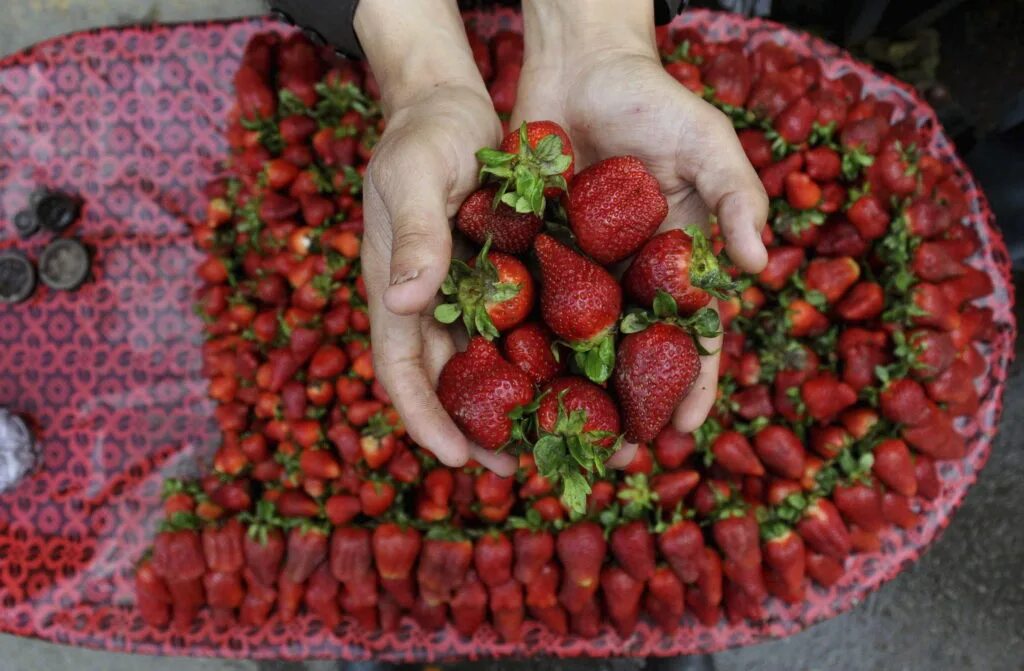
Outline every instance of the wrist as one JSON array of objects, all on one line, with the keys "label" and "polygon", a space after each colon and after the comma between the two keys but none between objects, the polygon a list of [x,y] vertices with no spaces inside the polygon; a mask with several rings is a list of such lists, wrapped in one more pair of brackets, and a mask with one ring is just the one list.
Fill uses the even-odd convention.
[{"label": "wrist", "polygon": [[409,106],[433,90],[448,87],[468,88],[486,95],[486,88],[473,59],[457,4],[454,0],[418,0],[412,3],[389,0],[362,0],[355,14],[355,27],[364,51],[380,88],[385,114],[389,116],[396,110]]},{"label": "wrist", "polygon": [[572,76],[574,69],[596,59],[619,55],[633,55],[658,57],[654,27],[654,12],[651,0],[523,0],[525,44],[524,68],[530,70],[558,70],[562,76]]}]

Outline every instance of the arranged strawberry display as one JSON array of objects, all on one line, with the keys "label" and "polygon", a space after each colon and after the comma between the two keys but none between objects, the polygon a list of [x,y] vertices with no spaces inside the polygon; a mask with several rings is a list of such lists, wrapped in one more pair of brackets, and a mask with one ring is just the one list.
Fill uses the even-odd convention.
[{"label": "arranged strawberry display", "polygon": [[[945,486],[941,461],[963,458],[968,447],[955,418],[976,414],[981,402],[973,380],[986,372],[988,345],[996,330],[991,310],[974,302],[992,292],[991,279],[971,262],[983,243],[963,219],[968,205],[951,169],[928,154],[929,134],[862,90],[856,74],[829,81],[813,61],[768,41],[745,53],[737,44],[710,44],[689,32],[661,40],[669,74],[730,116],[770,198],[767,268],[755,277],[738,272],[715,255],[724,245],[716,225],[658,232],[668,210],[656,180],[635,157],[606,157],[577,174],[569,134],[551,121],[528,122],[480,154],[482,184],[460,205],[455,228],[474,250],[468,261],[453,261],[436,317],[472,336],[439,375],[438,399],[469,438],[487,449],[515,452],[520,464],[515,476],[501,477],[473,463],[449,470],[410,440],[373,368],[365,288],[359,269],[362,173],[384,126],[365,71],[353,63],[328,65],[302,36],[258,35],[245,50],[228,131],[229,171],[207,187],[208,217],[193,228],[203,254],[196,310],[206,329],[200,355],[221,436],[209,476],[165,483],[164,515],[151,552],[136,565],[137,609],[148,625],[186,630],[202,616],[223,627],[289,622],[305,612],[326,626],[394,630],[407,621],[432,631],[451,623],[463,637],[489,626],[503,641],[519,641],[536,623],[559,635],[597,636],[605,622],[625,637],[645,618],[664,630],[764,618],[771,598],[799,605],[813,582],[827,589],[841,580],[850,553],[879,552],[890,527],[912,529]],[[721,333],[719,392],[709,420],[691,436],[674,430],[670,417],[700,374],[701,339]],[[487,43],[472,35],[471,46],[499,111],[511,112],[522,55],[522,36],[506,31]],[[620,472],[604,464],[626,442],[639,443],[633,462]],[[620,280],[605,266],[627,267]]]}]

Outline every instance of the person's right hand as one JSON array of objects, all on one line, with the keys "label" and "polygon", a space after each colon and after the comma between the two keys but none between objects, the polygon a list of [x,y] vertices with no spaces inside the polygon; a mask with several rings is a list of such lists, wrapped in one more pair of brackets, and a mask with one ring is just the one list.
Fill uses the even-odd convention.
[{"label": "person's right hand", "polygon": [[456,351],[449,330],[432,317],[438,291],[448,271],[452,253],[452,239],[449,222],[463,200],[478,184],[478,165],[474,153],[480,147],[497,145],[501,127],[486,91],[464,86],[436,87],[407,106],[394,112],[369,164],[364,183],[365,232],[362,260],[368,296],[376,374],[391,396],[411,438],[448,466],[462,466],[470,457],[502,475],[511,475],[518,466],[513,456],[486,451],[470,443],[442,407],[434,391],[441,368]]}]

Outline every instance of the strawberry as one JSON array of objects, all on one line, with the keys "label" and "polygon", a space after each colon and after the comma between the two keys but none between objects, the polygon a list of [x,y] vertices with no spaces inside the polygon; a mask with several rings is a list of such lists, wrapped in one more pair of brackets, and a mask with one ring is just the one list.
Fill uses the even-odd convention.
[{"label": "strawberry", "polygon": [[516,328],[506,334],[503,343],[504,356],[533,380],[535,384],[542,385],[564,371],[565,367],[564,361],[556,357],[553,350],[554,340],[548,328],[541,323],[530,322]]},{"label": "strawberry", "polygon": [[500,203],[494,206],[498,189],[496,186],[485,186],[470,194],[460,207],[456,216],[456,228],[476,244],[482,246],[490,239],[494,250],[510,254],[522,255],[531,248],[534,239],[544,226],[541,218],[531,212],[519,213],[504,203]]},{"label": "strawberry", "polygon": [[523,372],[503,359],[494,344],[478,335],[471,339],[466,351],[454,355],[441,371],[437,392],[442,405],[468,437],[486,449],[498,450],[514,437],[514,415],[533,401],[534,395],[531,381]]},{"label": "strawberry", "polygon": [[572,634],[588,639],[592,639],[598,636],[601,629],[601,609],[594,594],[580,600],[578,606],[575,611],[570,611],[570,626]]},{"label": "strawberry", "polygon": [[781,160],[759,170],[759,176],[768,196],[773,199],[782,196],[785,189],[785,180],[788,175],[803,168],[803,154],[798,151],[787,156]]},{"label": "strawberry", "polygon": [[657,539],[657,543],[660,554],[668,562],[672,569],[682,582],[689,584],[697,581],[701,573],[701,566],[704,560],[704,539],[700,527],[693,520],[678,520],[659,532]]},{"label": "strawberry", "polygon": [[911,291],[912,306],[917,309],[911,314],[913,325],[930,327],[945,331],[954,331],[959,325],[959,316],[956,305],[947,296],[939,285],[923,282],[916,285]]},{"label": "strawberry", "polygon": [[745,55],[739,51],[729,50],[722,50],[707,59],[702,69],[703,78],[706,84],[714,90],[714,97],[719,101],[725,104],[735,106],[742,106],[747,99],[751,86],[751,75],[749,63]]},{"label": "strawberry", "polygon": [[674,299],[680,312],[685,315],[692,314],[709,303],[712,295],[725,298],[725,292],[735,287],[730,278],[719,266],[707,238],[695,227],[690,227],[685,232],[675,229],[658,234],[649,239],[638,252],[622,278],[623,287],[628,296],[643,307],[652,307],[658,291],[664,291]]},{"label": "strawberry", "polygon": [[841,167],[840,155],[834,150],[828,147],[821,146],[807,150],[804,154],[805,171],[809,177],[817,182],[830,182],[839,178]]},{"label": "strawberry", "polygon": [[363,580],[373,571],[371,541],[371,535],[368,529],[356,527],[335,527],[331,535],[329,551],[329,563],[330,571],[334,578],[343,584],[348,585],[356,581]]},{"label": "strawberry", "polygon": [[918,197],[905,210],[904,215],[906,219],[907,231],[912,235],[928,238],[936,237],[950,227],[952,220],[948,209],[927,198]]},{"label": "strawberry", "polygon": [[639,615],[639,608],[640,600],[644,590],[644,581],[639,580],[624,569],[617,566],[608,566],[601,573],[601,587],[608,616],[620,637],[627,637],[634,631]]},{"label": "strawberry", "polygon": [[873,533],[879,531],[884,523],[881,508],[881,493],[869,484],[854,481],[846,483],[838,483],[833,492],[832,498],[836,507],[845,519],[862,530]]},{"label": "strawberry", "polygon": [[796,531],[811,549],[841,562],[851,550],[849,534],[841,519],[838,511],[832,503],[826,499],[819,499],[806,508],[803,515],[796,525]]},{"label": "strawberry", "polygon": [[667,425],[676,406],[690,391],[700,372],[700,360],[693,336],[678,324],[683,324],[704,336],[710,336],[719,331],[718,315],[706,308],[681,323],[677,317],[674,300],[663,292],[659,292],[655,302],[655,318],[673,320],[651,322],[648,316],[633,314],[623,321],[622,330],[627,334],[620,344],[614,372],[613,385],[623,411],[626,439],[632,442],[650,442]]},{"label": "strawberry", "polygon": [[896,492],[888,491],[882,495],[882,513],[886,521],[899,527],[905,529],[911,529],[915,527],[919,521],[918,516],[910,507],[910,500],[906,497]]},{"label": "strawberry", "polygon": [[799,145],[807,141],[811,134],[813,123],[816,117],[816,110],[813,104],[806,97],[801,97],[787,107],[774,119],[773,126],[781,139],[790,144]]},{"label": "strawberry", "polygon": [[556,123],[549,121],[523,122],[519,129],[508,134],[497,149],[481,148],[476,155],[481,164],[481,177],[490,177],[498,183],[493,205],[505,204],[520,214],[531,213],[539,217],[544,213],[545,197],[553,198],[568,188],[568,181],[573,178],[574,161],[571,143],[565,131]]},{"label": "strawberry", "polygon": [[698,577],[694,586],[687,590],[687,604],[694,609],[701,622],[708,625],[713,625],[718,619],[717,608],[722,598],[722,565],[721,558],[717,551],[706,546],[703,550],[703,559],[698,564]]},{"label": "strawberry", "polygon": [[433,527],[423,542],[416,575],[422,598],[429,604],[448,603],[463,584],[472,561],[473,553],[472,543],[468,540],[461,538],[456,531],[440,527]]},{"label": "strawberry", "polygon": [[606,544],[601,527],[594,522],[584,521],[572,524],[561,531],[556,538],[556,548],[559,560],[565,572],[560,600],[570,613],[579,613],[599,587],[600,569],[606,555]]},{"label": "strawberry", "polygon": [[942,488],[942,484],[934,461],[930,458],[923,455],[917,455],[914,461],[914,468],[917,490],[918,495],[927,500],[932,500],[936,498],[941,494]]},{"label": "strawberry", "polygon": [[767,167],[772,164],[772,156],[771,143],[767,138],[764,131],[752,129],[745,129],[738,132],[738,136],[741,145],[751,164],[755,169],[759,169]]},{"label": "strawberry", "polygon": [[806,407],[808,415],[820,423],[826,424],[838,416],[843,410],[857,402],[857,392],[847,384],[838,380],[832,374],[822,374],[804,381],[801,386],[801,397]]},{"label": "strawberry", "polygon": [[757,277],[757,282],[767,289],[774,291],[779,291],[785,286],[789,279],[804,263],[805,253],[801,247],[780,246],[768,248],[768,261],[766,266]]},{"label": "strawberry", "polygon": [[654,456],[659,466],[665,470],[672,470],[680,468],[683,464],[696,449],[696,441],[692,435],[680,433],[670,426],[666,426],[655,438],[653,444]]},{"label": "strawberry", "polygon": [[762,546],[762,552],[766,566],[770,568],[777,577],[781,588],[778,594],[781,598],[791,603],[800,603],[804,599],[805,549],[802,538],[790,529],[782,528],[774,532]]},{"label": "strawberry", "polygon": [[645,523],[639,520],[635,520],[616,527],[611,533],[609,539],[611,553],[622,569],[634,579],[642,583],[648,580],[653,574],[655,570],[655,542]]},{"label": "strawberry", "polygon": [[363,514],[372,517],[377,517],[382,515],[389,509],[395,498],[396,494],[394,485],[384,480],[368,480],[361,483],[358,494],[362,507]]},{"label": "strawberry", "polygon": [[321,564],[310,577],[304,597],[304,602],[308,610],[325,625],[328,630],[333,630],[341,623],[341,614],[338,599],[340,588],[338,581],[332,574],[327,564]]},{"label": "strawberry", "polygon": [[575,177],[566,201],[566,210],[570,226],[581,249],[598,263],[609,265],[625,259],[636,251],[659,227],[668,214],[668,204],[655,177],[651,175],[639,160],[630,156],[621,156],[603,160],[590,166]]},{"label": "strawberry", "polygon": [[461,316],[468,333],[472,336],[478,333],[490,340],[498,337],[499,333],[513,328],[526,318],[533,306],[534,290],[533,279],[523,263],[514,257],[499,252],[489,253],[490,243],[486,241],[479,255],[468,264],[453,258],[449,273],[442,285],[442,292],[450,302],[443,303],[436,308],[434,314],[438,321],[448,324],[452,323]]},{"label": "strawberry", "polygon": [[170,620],[170,611],[171,597],[165,581],[154,571],[150,558],[145,558],[137,565],[135,571],[135,585],[136,607],[146,623],[153,627],[164,628]]},{"label": "strawberry", "polygon": [[970,266],[965,266],[961,276],[942,282],[940,286],[942,292],[951,305],[957,308],[961,308],[967,302],[987,296],[993,293],[994,287],[989,273]]},{"label": "strawberry", "polygon": [[523,590],[519,582],[509,579],[503,583],[489,586],[489,599],[493,625],[503,642],[515,642],[521,640],[524,615]]},{"label": "strawberry", "polygon": [[[730,624],[735,624],[747,619],[758,621],[762,620],[764,616],[760,603],[763,598],[751,595],[739,584],[732,580],[725,582],[724,596],[726,613]],[[760,566],[755,569],[760,572]]]},{"label": "strawberry", "polygon": [[805,452],[802,443],[792,431],[786,427],[779,425],[770,425],[759,431],[754,437],[754,450],[767,469],[783,477],[791,479],[799,479],[803,473],[804,467]]},{"label": "strawberry", "polygon": [[482,582],[489,587],[496,587],[508,582],[511,578],[513,551],[513,545],[505,534],[498,532],[484,534],[474,545],[474,566]]},{"label": "strawberry", "polygon": [[883,389],[880,395],[880,406],[883,416],[891,421],[903,424],[915,425],[927,416],[928,402],[923,388],[918,382],[908,379],[899,379],[892,382]]},{"label": "strawberry", "polygon": [[541,570],[551,559],[554,553],[555,542],[553,536],[547,531],[523,529],[516,529],[513,536],[513,543],[515,555],[514,577],[524,585],[528,585],[538,578]]},{"label": "strawberry", "polygon": [[805,270],[805,282],[808,290],[819,292],[829,304],[833,304],[840,300],[849,288],[855,284],[860,276],[860,267],[854,258],[844,256],[833,258],[816,258],[809,263]]},{"label": "strawberry", "polygon": [[735,431],[724,431],[715,438],[711,446],[711,454],[715,462],[730,473],[738,475],[750,475],[758,477],[764,475],[764,467],[758,459],[746,437]]},{"label": "strawberry", "polygon": [[683,586],[672,570],[665,566],[660,566],[654,570],[654,574],[647,583],[647,593],[644,599],[644,608],[653,621],[669,635],[678,629],[685,605]]},{"label": "strawberry", "polygon": [[416,600],[410,612],[411,616],[416,623],[426,631],[438,631],[445,627],[447,612],[446,604],[442,602],[428,602],[424,596],[420,595]]},{"label": "strawberry", "polygon": [[320,564],[328,558],[328,535],[325,529],[312,524],[293,527],[288,533],[286,558],[279,577],[283,577],[296,584],[302,584]]},{"label": "strawberry", "polygon": [[880,284],[869,281],[861,281],[849,289],[836,306],[836,313],[846,321],[861,321],[873,319],[879,315],[884,307],[884,291]]},{"label": "strawberry", "polygon": [[242,521],[247,524],[247,532],[243,542],[243,552],[247,569],[255,581],[269,587],[274,585],[286,550],[285,538],[281,528],[283,521],[277,514],[275,506],[268,501],[260,501],[257,505],[254,513],[243,513]]},{"label": "strawberry", "polygon": [[609,378],[614,361],[614,348],[613,331],[621,310],[622,294],[617,281],[604,269],[545,234],[540,234],[535,241],[535,250],[539,261],[542,286],[540,304],[544,320],[558,336],[568,342],[577,353],[577,361],[590,379],[600,384]]},{"label": "strawberry", "polygon": [[806,570],[808,575],[816,582],[826,588],[830,587],[839,581],[843,575],[844,571],[842,563],[827,555],[818,553],[811,551],[807,551],[806,556]]},{"label": "strawberry", "polygon": [[905,442],[898,439],[887,439],[876,445],[873,450],[874,460],[872,471],[886,486],[905,496],[914,496],[917,491],[917,483],[913,462],[909,451]]},{"label": "strawberry", "polygon": [[847,213],[848,220],[856,227],[857,231],[864,240],[870,241],[882,237],[888,230],[891,218],[880,198],[870,193],[861,196],[852,203]]},{"label": "strawberry", "polygon": [[914,251],[914,255],[910,267],[911,272],[922,280],[928,282],[939,282],[961,276],[965,273],[965,268],[960,259],[953,254],[945,241],[922,241]]},{"label": "strawberry", "polygon": [[794,299],[787,304],[785,317],[788,334],[795,337],[814,336],[822,334],[829,326],[828,318],[811,303],[802,299]]},{"label": "strawberry", "polygon": [[820,203],[822,196],[822,191],[819,185],[815,182],[804,172],[792,172],[785,177],[785,187],[786,199],[790,206],[798,210],[808,210],[814,208]]},{"label": "strawberry", "polygon": [[551,482],[561,481],[561,499],[570,510],[582,513],[586,506],[586,496],[591,490],[585,479],[580,473],[580,468],[600,474],[604,474],[604,462],[617,448],[615,437],[619,432],[620,422],[615,403],[603,389],[583,378],[567,377],[554,380],[545,390],[537,409],[537,421],[539,436],[533,448],[533,454],[539,474]]},{"label": "strawberry", "polygon": [[560,575],[558,565],[554,562],[548,562],[541,567],[535,580],[527,582],[519,581],[527,588],[526,604],[532,616],[557,634],[564,635],[568,634],[568,620],[566,612],[558,603],[557,592]]}]

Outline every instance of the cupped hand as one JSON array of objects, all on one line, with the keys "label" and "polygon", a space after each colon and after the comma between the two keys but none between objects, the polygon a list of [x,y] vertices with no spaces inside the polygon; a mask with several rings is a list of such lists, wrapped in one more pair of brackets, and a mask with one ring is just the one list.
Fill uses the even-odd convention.
[{"label": "cupped hand", "polygon": [[[750,273],[762,270],[768,258],[759,234],[767,219],[768,201],[757,175],[744,154],[730,121],[716,109],[675,81],[663,68],[652,42],[649,47],[616,49],[605,46],[592,54],[584,51],[568,56],[530,55],[528,31],[528,52],[512,121],[550,119],[563,125],[571,137],[579,170],[596,161],[612,156],[632,155],[641,160],[658,180],[671,209],[661,230],[707,223],[710,214],[715,214],[726,240],[726,250],[733,263]],[[691,393],[681,402],[672,419],[676,430],[689,433],[702,425],[715,401],[718,373],[718,353],[702,357],[702,369]],[[720,337],[702,342],[707,351],[718,352],[722,341]]]},{"label": "cupped hand", "polygon": [[463,200],[476,186],[479,173],[474,151],[484,146],[495,146],[500,138],[500,124],[483,87],[439,86],[395,110],[369,164],[364,185],[365,230],[362,262],[368,296],[376,374],[391,396],[411,438],[448,466],[460,466],[471,458],[501,475],[512,475],[518,464],[513,456],[489,452],[469,442],[442,407],[434,391],[441,368],[456,351],[450,331],[432,317],[438,290],[449,268],[452,252],[452,239],[449,221]]}]

